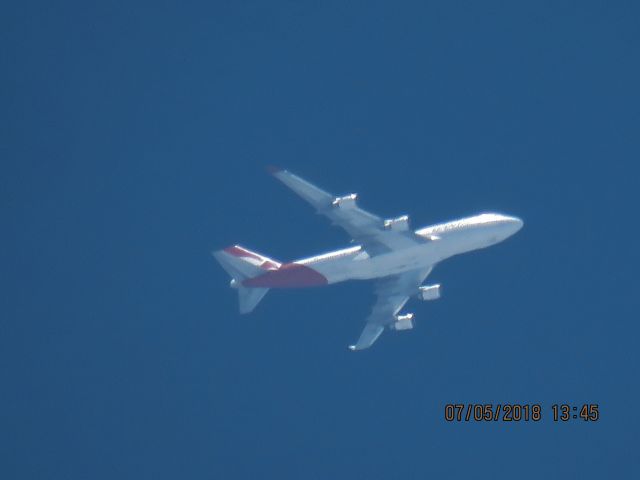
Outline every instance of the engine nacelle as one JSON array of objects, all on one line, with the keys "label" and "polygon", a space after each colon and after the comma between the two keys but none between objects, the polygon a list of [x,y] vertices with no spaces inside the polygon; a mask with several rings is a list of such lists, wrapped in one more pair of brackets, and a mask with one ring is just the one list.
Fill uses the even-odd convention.
[{"label": "engine nacelle", "polygon": [[342,197],[338,197],[333,200],[332,205],[334,207],[342,209],[350,209],[356,207],[357,194],[351,194]]},{"label": "engine nacelle", "polygon": [[396,321],[389,327],[394,330],[407,330],[413,328],[413,313],[409,313],[404,315],[396,315]]},{"label": "engine nacelle", "polygon": [[419,287],[418,298],[421,300],[426,301],[435,300],[441,297],[441,286],[439,284]]},{"label": "engine nacelle", "polygon": [[384,221],[384,227],[386,230],[401,231],[407,231],[409,228],[409,217],[406,215],[404,215],[393,219],[389,219]]}]

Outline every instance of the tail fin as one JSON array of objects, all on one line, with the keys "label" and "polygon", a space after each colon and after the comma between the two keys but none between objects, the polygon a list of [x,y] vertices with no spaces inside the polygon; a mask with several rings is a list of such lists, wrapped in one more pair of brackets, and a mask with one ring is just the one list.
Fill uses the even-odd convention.
[{"label": "tail fin", "polygon": [[252,278],[268,271],[278,269],[281,265],[279,262],[237,245],[213,252],[214,257],[233,279],[230,286],[238,289],[240,313],[248,313],[252,311],[266,294],[269,288],[252,288],[243,286],[242,283],[245,279]]}]

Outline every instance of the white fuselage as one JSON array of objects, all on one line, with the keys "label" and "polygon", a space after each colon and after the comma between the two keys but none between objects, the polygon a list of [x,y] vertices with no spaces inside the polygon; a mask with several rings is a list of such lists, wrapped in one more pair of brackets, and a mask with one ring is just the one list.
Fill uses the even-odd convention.
[{"label": "white fuselage", "polygon": [[371,279],[393,275],[412,270],[430,267],[451,256],[491,246],[504,240],[517,232],[524,223],[518,218],[494,213],[486,213],[415,230],[415,234],[424,238],[425,242],[411,247],[371,257],[360,245],[298,260],[292,263],[310,268],[324,276],[329,284],[356,279]]}]

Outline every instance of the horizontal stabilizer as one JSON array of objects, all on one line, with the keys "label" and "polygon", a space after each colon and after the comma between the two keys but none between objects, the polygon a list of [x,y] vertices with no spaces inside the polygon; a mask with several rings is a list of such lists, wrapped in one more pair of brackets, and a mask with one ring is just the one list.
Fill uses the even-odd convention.
[{"label": "horizontal stabilizer", "polygon": [[239,303],[239,309],[241,314],[245,314],[251,312],[268,292],[269,288],[256,288],[238,287]]},{"label": "horizontal stabilizer", "polygon": [[233,279],[231,286],[238,289],[239,303],[240,313],[248,313],[252,311],[266,294],[269,288],[256,288],[246,287],[241,284],[246,280],[261,275],[271,270],[276,270],[281,267],[281,263],[260,254],[251,251],[238,245],[234,245],[225,249],[213,252],[213,256]]},{"label": "horizontal stabilizer", "polygon": [[251,251],[238,245],[236,245],[217,251],[213,252],[213,255],[220,264],[233,278],[239,282],[262,274],[269,270],[277,270],[281,265],[280,263],[267,257]]}]

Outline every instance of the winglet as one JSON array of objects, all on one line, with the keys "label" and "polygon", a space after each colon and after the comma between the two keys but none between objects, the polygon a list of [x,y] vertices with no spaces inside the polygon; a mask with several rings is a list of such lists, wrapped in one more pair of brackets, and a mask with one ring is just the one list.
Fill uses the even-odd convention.
[{"label": "winglet", "polygon": [[380,335],[384,330],[384,328],[382,325],[373,323],[366,323],[363,331],[360,337],[355,345],[348,346],[351,351],[356,351],[363,350],[368,348],[377,340]]}]

